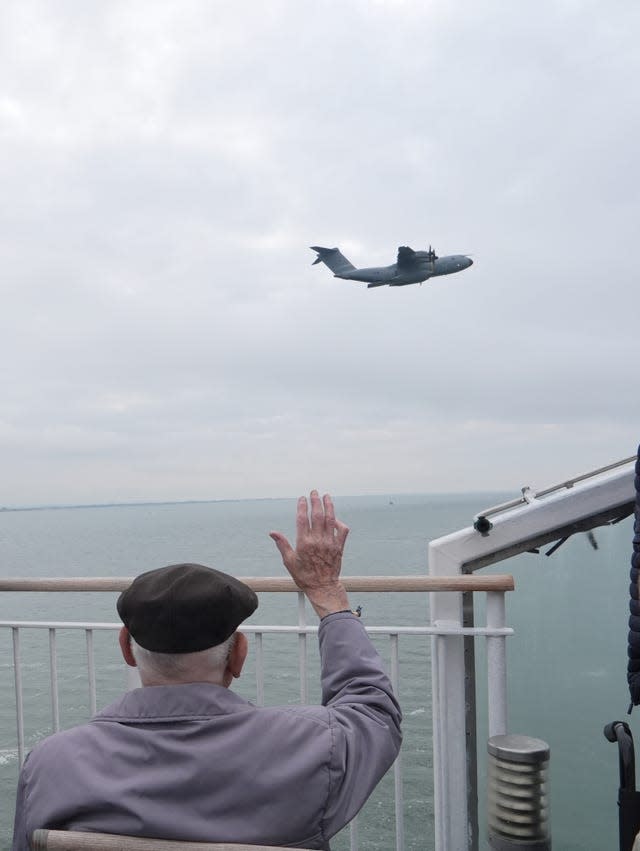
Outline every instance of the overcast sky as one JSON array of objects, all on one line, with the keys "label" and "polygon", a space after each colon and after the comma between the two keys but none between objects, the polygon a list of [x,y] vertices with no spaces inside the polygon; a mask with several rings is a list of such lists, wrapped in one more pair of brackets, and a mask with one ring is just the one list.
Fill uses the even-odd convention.
[{"label": "overcast sky", "polygon": [[[0,505],[146,500],[294,496],[315,486],[338,494],[494,490],[540,487],[634,453],[640,440],[638,257],[640,100],[640,4],[635,0],[474,0],[283,0],[218,2],[214,0],[5,0],[0,7],[0,391]],[[312,266],[311,245],[339,246],[355,265],[391,264],[399,244],[425,249],[431,243],[440,254],[472,252],[474,267],[415,287],[366,289],[366,285],[335,279],[323,265]]]}]

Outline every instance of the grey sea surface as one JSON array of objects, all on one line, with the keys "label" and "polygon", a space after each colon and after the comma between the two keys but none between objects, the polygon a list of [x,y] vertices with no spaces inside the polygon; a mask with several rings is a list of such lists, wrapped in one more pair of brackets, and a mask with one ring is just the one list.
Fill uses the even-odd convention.
[{"label": "grey sea surface", "polygon": [[[632,519],[596,532],[598,550],[593,550],[584,534],[570,539],[552,556],[526,554],[486,569],[488,573],[513,573],[517,590],[507,596],[507,617],[516,634],[508,640],[509,729],[547,740],[551,747],[550,790],[554,847],[567,851],[617,849],[617,752],[602,735],[603,724],[624,717],[628,702],[625,674],[629,567]],[[0,512],[0,570],[3,576],[130,576],[171,562],[196,561],[242,576],[280,576],[284,571],[268,531],[277,528],[293,538],[295,499],[66,508]],[[474,514],[512,494],[392,495],[336,498],[337,512],[351,528],[344,565],[344,575],[422,574],[427,572],[427,542],[471,524]],[[400,638],[400,699],[404,710],[403,779],[405,848],[433,849],[433,788],[431,747],[430,646],[427,638]],[[116,621],[114,593],[8,593],[0,596],[0,620]],[[0,630],[0,848],[9,849],[18,769],[11,629]],[[48,631],[21,632],[26,748],[52,732]],[[62,629],[56,639],[61,728],[81,723],[90,716],[84,634]],[[265,702],[272,705],[299,701],[298,642],[296,636],[264,636]],[[425,624],[429,607],[425,594],[352,594],[352,605],[362,604],[366,624],[383,626]],[[395,848],[393,778],[387,775],[358,819],[358,835],[361,849]],[[117,649],[116,632],[95,632],[97,706],[106,705],[123,691],[126,673]],[[263,594],[251,624],[296,624],[297,600],[292,594]],[[481,639],[477,646],[478,694],[478,761],[484,772],[486,743],[485,647]],[[236,689],[251,701],[257,697],[253,654]],[[316,640],[308,641],[310,700],[318,701]],[[331,842],[335,851],[349,848],[348,830]],[[383,657],[389,661],[389,639],[375,638]],[[484,603],[479,598],[476,623],[482,623]],[[480,813],[484,811],[484,789],[480,791]]]}]

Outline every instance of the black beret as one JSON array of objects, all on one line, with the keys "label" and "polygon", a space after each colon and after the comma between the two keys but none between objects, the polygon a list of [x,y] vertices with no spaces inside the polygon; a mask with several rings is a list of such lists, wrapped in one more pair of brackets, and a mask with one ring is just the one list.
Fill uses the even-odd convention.
[{"label": "black beret", "polygon": [[240,624],[254,612],[258,605],[258,597],[247,585],[232,576],[199,564],[176,564],[140,574],[119,597],[117,603],[118,614],[134,639],[140,646],[154,652],[171,653],[188,653],[203,650],[220,644],[230,637]]}]

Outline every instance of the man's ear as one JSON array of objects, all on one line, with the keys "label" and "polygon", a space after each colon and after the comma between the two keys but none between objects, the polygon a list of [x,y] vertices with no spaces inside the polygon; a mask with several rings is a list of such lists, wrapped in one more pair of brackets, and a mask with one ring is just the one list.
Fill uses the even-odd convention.
[{"label": "man's ear", "polygon": [[119,643],[123,658],[127,665],[133,667],[137,667],[137,664],[131,648],[131,639],[130,634],[127,628],[123,626],[119,633]]},{"label": "man's ear", "polygon": [[230,685],[232,678],[239,678],[248,653],[248,641],[245,635],[237,631],[234,644],[228,659],[225,674],[225,684],[227,687]]}]

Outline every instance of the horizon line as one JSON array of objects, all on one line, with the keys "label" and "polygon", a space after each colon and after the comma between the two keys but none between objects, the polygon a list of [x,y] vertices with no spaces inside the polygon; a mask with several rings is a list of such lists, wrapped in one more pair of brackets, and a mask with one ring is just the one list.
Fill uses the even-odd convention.
[{"label": "horizon line", "polygon": [[[191,499],[165,499],[155,500],[145,499],[138,501],[112,501],[100,503],[62,503],[26,505],[0,505],[0,513],[9,512],[83,509],[93,509],[117,507],[141,507],[171,505],[205,504],[259,501],[272,501],[295,500],[298,496],[283,496],[279,497],[252,497]],[[390,499],[403,496],[465,496],[497,494],[502,494],[511,492],[505,489],[489,489],[485,490],[455,491],[395,491],[359,494],[354,493],[337,495],[331,495],[335,499],[340,499],[358,497],[384,497]]]}]

